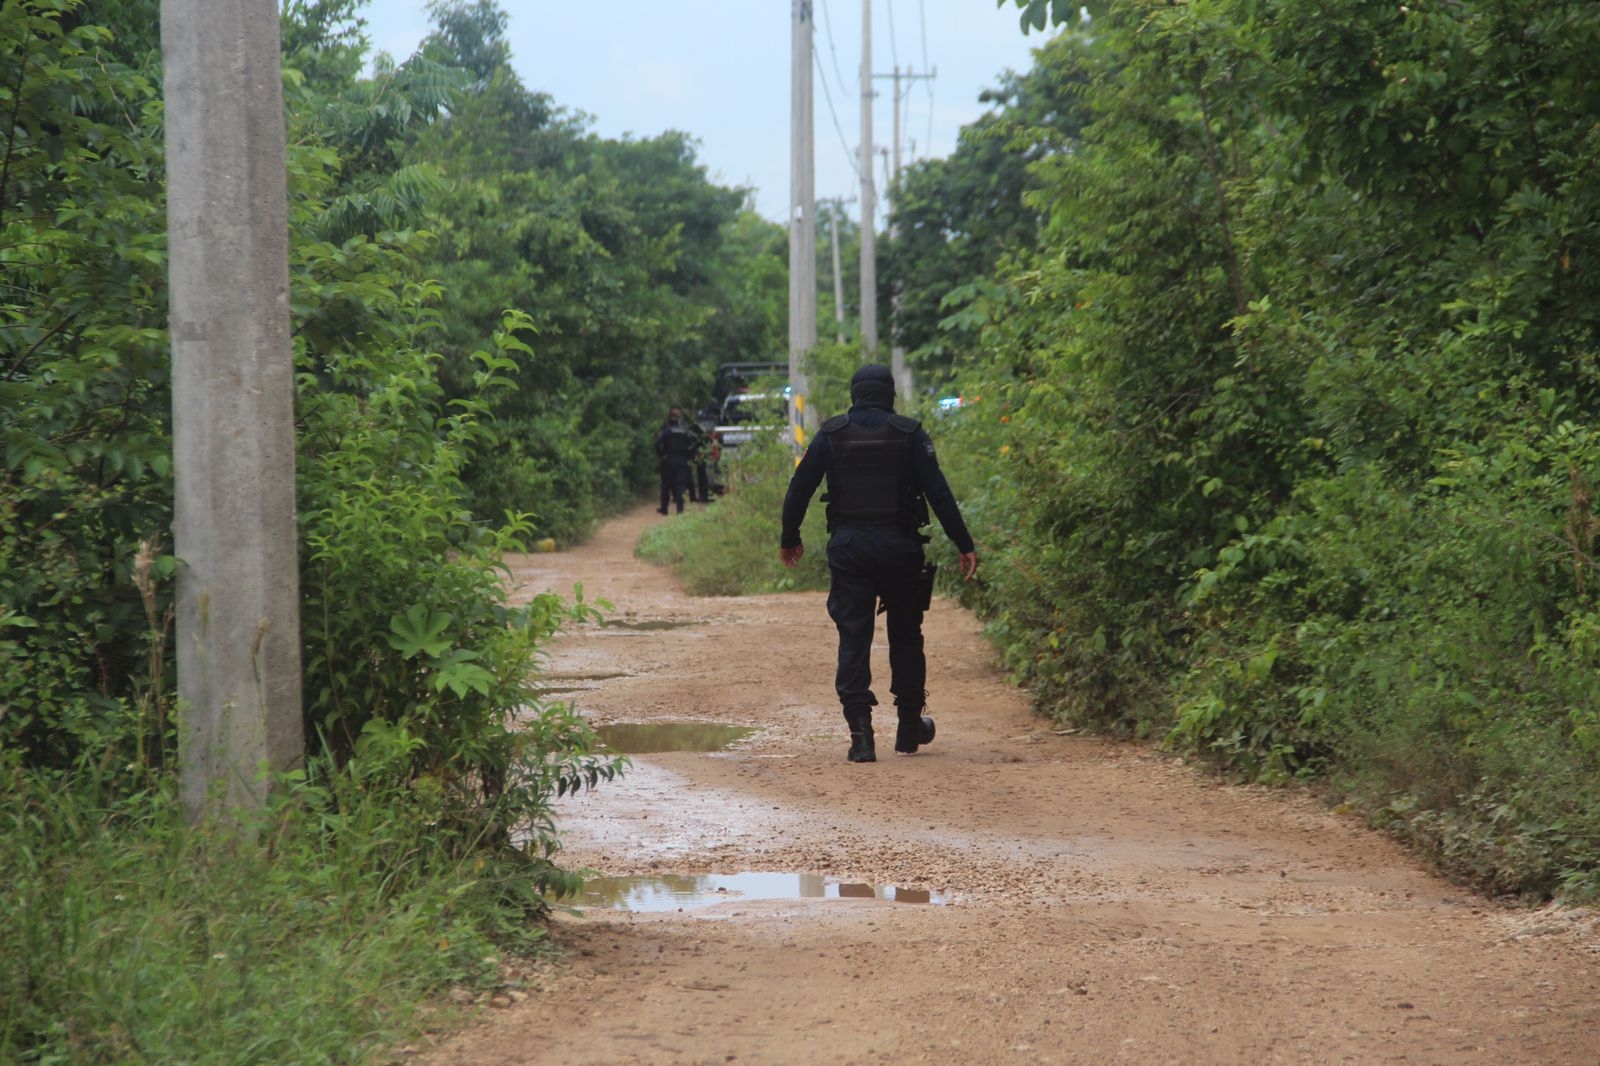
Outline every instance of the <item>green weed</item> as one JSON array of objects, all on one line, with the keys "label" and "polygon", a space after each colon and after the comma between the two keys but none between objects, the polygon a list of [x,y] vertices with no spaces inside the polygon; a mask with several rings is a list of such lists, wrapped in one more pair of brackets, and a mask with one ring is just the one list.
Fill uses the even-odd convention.
[{"label": "green weed", "polygon": [[270,809],[249,826],[185,825],[172,789],[162,785],[125,798],[111,798],[92,770],[64,776],[12,768],[0,782],[0,958],[0,1061],[23,1063],[356,1063],[414,1033],[426,1022],[421,1005],[447,985],[493,982],[498,951],[537,951],[545,933],[529,919],[539,903],[528,861],[515,851],[466,849],[425,821],[418,803],[387,788],[368,789],[349,773],[324,769],[285,781]]},{"label": "green weed", "polygon": [[723,459],[727,493],[702,509],[689,511],[648,528],[635,549],[639,557],[674,569],[692,596],[741,595],[780,591],[825,589],[828,581],[822,504],[814,499],[801,532],[806,551],[799,565],[787,570],[779,560],[782,506],[793,462],[792,454],[779,442],[745,445],[736,456]]}]

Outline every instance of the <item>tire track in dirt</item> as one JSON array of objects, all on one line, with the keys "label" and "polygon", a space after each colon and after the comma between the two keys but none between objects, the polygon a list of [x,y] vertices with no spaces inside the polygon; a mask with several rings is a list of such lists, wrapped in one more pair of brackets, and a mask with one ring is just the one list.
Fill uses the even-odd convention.
[{"label": "tire track in dirt", "polygon": [[[569,959],[538,972],[530,998],[447,1039],[424,1058],[441,1063],[1297,1063],[1600,1064],[1600,940],[1592,912],[1511,910],[1438,879],[1384,837],[1298,793],[1221,785],[1195,769],[1139,746],[1053,732],[996,670],[973,617],[937,600],[926,627],[937,741],[913,757],[894,756],[883,742],[878,764],[846,764],[847,739],[831,688],[834,635],[819,593],[695,600],[670,575],[632,556],[639,532],[660,517],[641,507],[572,552],[515,559],[522,594],[574,586],[613,602],[612,625],[579,627],[554,643],[546,677],[598,723],[688,719],[759,727],[759,733],[725,753],[639,756],[627,779],[564,803],[565,863],[612,875],[765,872],[815,873],[835,882],[920,886],[944,894],[946,906],[849,899],[731,900],[692,911],[638,914],[593,910],[555,922]],[[880,631],[874,673],[887,670]],[[892,709],[878,718],[892,742]]]}]

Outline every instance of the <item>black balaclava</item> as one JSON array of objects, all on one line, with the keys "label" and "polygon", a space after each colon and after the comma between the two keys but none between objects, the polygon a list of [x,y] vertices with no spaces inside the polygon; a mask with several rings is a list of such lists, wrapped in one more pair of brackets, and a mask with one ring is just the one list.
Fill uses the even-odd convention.
[{"label": "black balaclava", "polygon": [[876,363],[864,365],[856,371],[849,382],[852,405],[893,410],[895,390],[892,372],[888,367]]}]

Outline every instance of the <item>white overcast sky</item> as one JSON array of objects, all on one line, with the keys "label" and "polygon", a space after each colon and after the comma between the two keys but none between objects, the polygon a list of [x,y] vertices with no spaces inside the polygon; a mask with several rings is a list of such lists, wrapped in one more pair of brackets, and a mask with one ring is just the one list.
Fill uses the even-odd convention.
[{"label": "white overcast sky", "polygon": [[[508,38],[515,67],[527,88],[548,93],[558,105],[591,115],[593,130],[605,137],[650,137],[672,128],[698,140],[698,159],[718,184],[754,186],[758,211],[768,219],[784,220],[789,200],[791,0],[500,0],[509,17]],[[938,71],[932,81],[907,82],[902,120],[902,162],[950,154],[959,129],[983,113],[977,96],[1007,69],[1026,71],[1041,35],[1023,35],[1014,2],[998,8],[995,0],[872,0],[873,72]],[[813,0],[817,61],[813,68],[815,124],[815,190],[818,198],[857,197],[859,186],[853,164],[860,136],[859,80],[863,0]],[[363,12],[374,48],[404,60],[429,30],[425,0],[370,0]],[[875,83],[874,143],[888,147],[892,133],[892,82],[880,78]],[[883,158],[879,153],[873,174],[882,199]]]}]

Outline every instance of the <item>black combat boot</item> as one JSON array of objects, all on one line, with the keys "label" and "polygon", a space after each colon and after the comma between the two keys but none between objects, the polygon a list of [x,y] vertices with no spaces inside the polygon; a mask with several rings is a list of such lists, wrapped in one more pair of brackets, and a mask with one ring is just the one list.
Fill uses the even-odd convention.
[{"label": "black combat boot", "polygon": [[923,707],[898,707],[897,711],[898,721],[894,751],[899,753],[912,754],[916,753],[921,745],[931,743],[935,735],[935,726],[932,718],[921,713]]},{"label": "black combat boot", "polygon": [[855,763],[876,761],[874,738],[871,722],[871,707],[865,708],[847,708],[844,713],[851,733],[851,744],[847,756],[848,761]]}]

